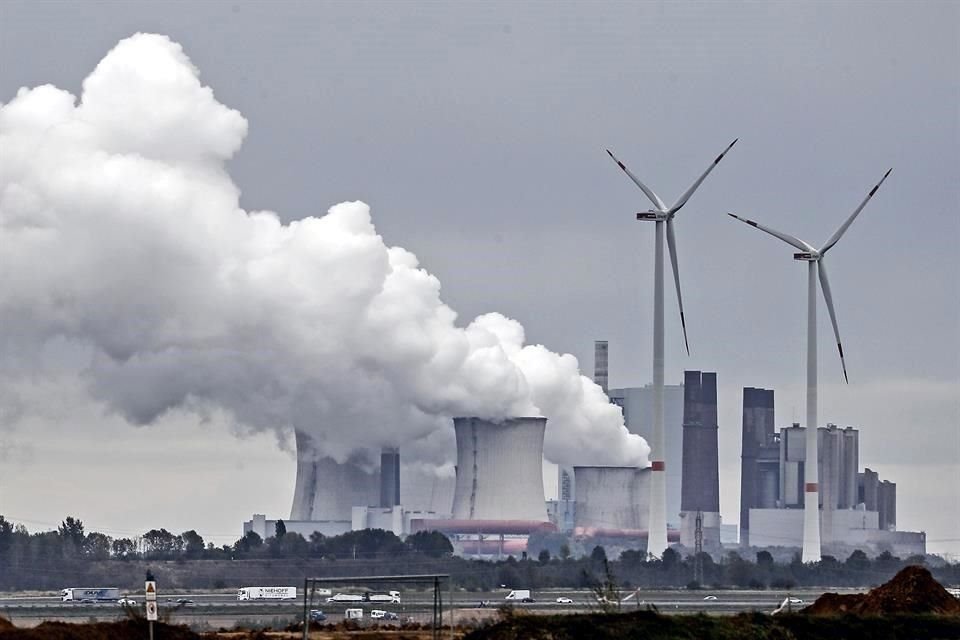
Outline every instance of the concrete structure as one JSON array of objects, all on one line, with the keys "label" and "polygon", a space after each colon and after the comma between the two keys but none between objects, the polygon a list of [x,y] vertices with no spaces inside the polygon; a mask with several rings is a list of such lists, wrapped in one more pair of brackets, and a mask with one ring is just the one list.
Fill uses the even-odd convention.
[{"label": "concrete structure", "polygon": [[459,417],[454,419],[457,447],[457,472],[452,514],[454,520],[514,520],[547,522],[542,472],[542,457],[546,418],[538,417],[522,417],[505,419],[498,422],[472,417]]},{"label": "concrete structure", "polygon": [[881,481],[878,473],[866,467],[863,473],[858,474],[857,483],[857,492],[858,500],[868,511],[877,511],[879,519],[878,527],[885,530],[896,530],[896,484],[886,480]]},{"label": "concrete structure", "polygon": [[558,500],[565,501],[573,501],[575,496],[575,491],[573,467],[560,465],[558,468]]},{"label": "concrete structure", "polygon": [[[899,557],[926,554],[925,533],[886,530],[879,527],[879,512],[862,509],[834,510],[829,519],[831,530],[823,529],[824,551],[839,558],[847,557],[854,549],[861,549],[873,555],[888,551]],[[803,514],[802,508],[790,509],[751,509],[749,518],[751,523],[751,547],[798,547],[802,546]],[[822,522],[822,527],[829,521],[825,518]]]},{"label": "concrete structure", "polygon": [[[665,385],[664,390],[664,457],[666,480],[666,515],[668,528],[678,529],[680,525],[682,461],[683,385]],[[608,395],[612,402],[620,406],[623,411],[625,423],[629,432],[641,435],[650,442],[652,436],[654,405],[654,389],[652,384],[641,387],[615,388],[609,390]]]},{"label": "concrete structure", "polygon": [[747,387],[743,389],[742,408],[741,498],[739,540],[741,545],[748,547],[751,543],[749,536],[750,527],[749,512],[752,508],[772,509],[778,506],[780,493],[780,435],[775,431],[774,390]]},{"label": "concrete structure", "polygon": [[598,466],[575,466],[574,470],[576,490],[575,521],[575,531],[587,534],[594,531],[624,531],[636,533],[647,529],[649,505],[649,469],[640,469],[633,467]]},{"label": "concrete structure", "polygon": [[385,508],[393,507],[401,504],[400,493],[401,489],[400,478],[400,461],[399,448],[384,448],[381,453],[380,478],[380,497],[379,506]]},{"label": "concrete structure", "polygon": [[[342,520],[324,520],[310,521],[289,519],[291,520],[283,520],[287,533],[298,533],[308,540],[315,531],[327,537],[341,535],[351,530],[351,522]],[[275,535],[276,519],[267,519],[264,514],[253,514],[251,521],[245,521],[242,526],[243,535],[250,531],[254,532],[264,540]]]},{"label": "concrete structure", "polygon": [[338,521],[344,523],[348,531],[352,520],[352,507],[357,505],[377,504],[379,499],[379,475],[366,469],[363,460],[356,458],[342,463],[323,455],[312,436],[300,430],[295,430],[297,453],[297,469],[294,496],[290,517],[290,521]]},{"label": "concrete structure", "polygon": [[608,372],[608,341],[595,341],[594,362],[594,382],[603,389],[604,393],[608,393],[608,383],[609,379]]},{"label": "concrete structure", "polygon": [[575,526],[575,501],[571,499],[560,499],[558,500],[548,500],[546,504],[548,517],[549,521],[562,533],[569,533],[573,531]]},{"label": "concrete structure", "polygon": [[698,512],[702,517],[703,545],[705,549],[720,549],[719,472],[717,400],[716,373],[686,370],[684,381],[684,407],[682,437],[682,472],[680,526],[680,544],[691,548],[695,546],[696,520]]}]

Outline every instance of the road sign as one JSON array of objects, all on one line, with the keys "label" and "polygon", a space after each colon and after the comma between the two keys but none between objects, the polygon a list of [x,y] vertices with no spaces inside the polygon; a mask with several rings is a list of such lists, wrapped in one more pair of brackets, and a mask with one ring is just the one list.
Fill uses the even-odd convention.
[{"label": "road sign", "polygon": [[148,601],[146,604],[146,617],[148,621],[154,621],[158,620],[158,609],[156,601]]},{"label": "road sign", "polygon": [[157,600],[156,581],[145,581],[145,600],[149,602],[154,602]]}]

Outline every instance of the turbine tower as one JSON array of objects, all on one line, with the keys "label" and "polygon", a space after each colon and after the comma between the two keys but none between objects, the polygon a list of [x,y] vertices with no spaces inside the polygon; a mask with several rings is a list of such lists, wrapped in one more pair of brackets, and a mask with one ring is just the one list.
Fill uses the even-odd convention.
[{"label": "turbine tower", "polygon": [[804,530],[803,535],[802,562],[818,562],[821,558],[818,471],[817,362],[816,283],[818,279],[832,324],[845,381],[848,382],[847,373],[832,296],[824,260],[825,254],[836,244],[890,173],[889,169],[856,209],[819,250],[796,237],[780,232],[751,220],[741,218],[732,213],[728,215],[775,237],[800,250],[793,259],[808,262],[808,273],[807,302],[808,306],[807,345],[807,387],[806,410]]},{"label": "turbine tower", "polygon": [[607,149],[608,154],[656,207],[636,214],[636,220],[655,221],[654,311],[653,360],[654,420],[651,447],[651,489],[648,542],[647,553],[659,558],[668,547],[666,519],[666,487],[664,455],[664,286],[663,249],[664,227],[673,271],[685,347],[689,356],[689,350],[679,278],[676,243],[673,222],[676,213],[682,208],[708,175],[737,141],[736,138],[677,201],[674,205],[667,207],[664,202]]}]

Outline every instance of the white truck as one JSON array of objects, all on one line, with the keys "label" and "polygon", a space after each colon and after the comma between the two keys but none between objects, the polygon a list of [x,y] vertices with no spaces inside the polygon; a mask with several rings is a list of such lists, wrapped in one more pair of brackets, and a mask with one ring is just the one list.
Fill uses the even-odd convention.
[{"label": "white truck", "polygon": [[61,590],[61,602],[115,602],[121,599],[120,590],[115,587],[107,587],[105,588],[66,588]]},{"label": "white truck", "polygon": [[297,591],[296,587],[244,587],[237,590],[237,601],[258,600],[288,600],[297,598]]},{"label": "white truck", "polygon": [[386,593],[372,593],[368,592],[363,594],[349,594],[339,593],[327,598],[327,603],[383,602],[397,604],[401,602],[400,591],[390,591]]}]

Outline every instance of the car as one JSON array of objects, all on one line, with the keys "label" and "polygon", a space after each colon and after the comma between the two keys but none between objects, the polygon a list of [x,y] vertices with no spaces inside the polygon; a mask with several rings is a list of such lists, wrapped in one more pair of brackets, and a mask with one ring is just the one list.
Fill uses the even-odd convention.
[{"label": "car", "polygon": [[123,597],[116,601],[119,606],[136,606],[137,604],[136,600],[127,597]]},{"label": "car", "polygon": [[560,597],[556,598],[556,603],[561,604],[572,604],[573,602],[572,598],[566,597]]},{"label": "car", "polygon": [[708,595],[703,598],[704,601],[715,601],[718,599],[717,596],[713,595]]},{"label": "car", "polygon": [[387,612],[382,610],[375,609],[370,611],[370,617],[374,619],[380,619],[384,618]]},{"label": "car", "polygon": [[190,599],[184,598],[179,598],[175,600],[175,604],[179,607],[195,607],[196,605],[194,601]]},{"label": "car", "polygon": [[791,604],[804,604],[804,600],[803,600],[799,598],[792,597],[788,598],[788,603]]},{"label": "car", "polygon": [[309,622],[322,622],[327,620],[327,616],[320,610],[311,610],[309,613]]},{"label": "car", "polygon": [[536,600],[531,597],[525,597],[520,600],[521,603],[534,603],[535,601]]}]

